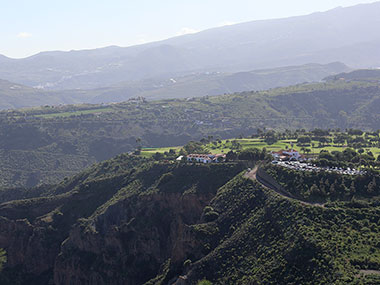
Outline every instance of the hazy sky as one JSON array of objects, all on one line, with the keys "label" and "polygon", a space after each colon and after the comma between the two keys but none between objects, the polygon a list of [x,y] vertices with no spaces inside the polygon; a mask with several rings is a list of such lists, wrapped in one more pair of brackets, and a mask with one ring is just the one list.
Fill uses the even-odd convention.
[{"label": "hazy sky", "polygon": [[44,0],[0,0],[1,7],[0,20],[0,54],[16,58],[28,56],[41,51],[82,49],[102,47],[111,45],[126,46],[163,39],[182,34],[206,29],[223,25],[262,19],[276,18],[307,14],[318,11],[324,11],[340,6],[350,6],[362,3],[370,3],[376,1],[354,0],[209,0]]}]

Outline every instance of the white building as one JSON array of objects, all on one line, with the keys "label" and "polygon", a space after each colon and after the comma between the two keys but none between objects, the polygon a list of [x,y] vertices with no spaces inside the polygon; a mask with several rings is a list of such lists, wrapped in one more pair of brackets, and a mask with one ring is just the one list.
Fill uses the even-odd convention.
[{"label": "white building", "polygon": [[272,152],[272,156],[277,160],[300,160],[302,157],[302,155],[297,151],[293,149],[289,150],[281,150],[277,152]]},{"label": "white building", "polygon": [[224,160],[226,156],[223,154],[215,154],[217,155],[209,154],[190,154],[185,158],[190,162],[195,162],[206,163],[219,162]]}]

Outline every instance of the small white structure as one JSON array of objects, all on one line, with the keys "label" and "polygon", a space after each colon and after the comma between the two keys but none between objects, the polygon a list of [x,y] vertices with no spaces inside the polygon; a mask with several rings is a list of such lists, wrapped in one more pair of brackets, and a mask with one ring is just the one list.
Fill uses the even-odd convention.
[{"label": "small white structure", "polygon": [[183,159],[183,155],[179,156],[176,160],[177,161],[181,161]]},{"label": "small white structure", "polygon": [[195,162],[206,163],[219,162],[223,161],[225,159],[226,155],[222,154],[215,154],[217,155],[209,154],[190,154],[185,158],[190,162]]}]

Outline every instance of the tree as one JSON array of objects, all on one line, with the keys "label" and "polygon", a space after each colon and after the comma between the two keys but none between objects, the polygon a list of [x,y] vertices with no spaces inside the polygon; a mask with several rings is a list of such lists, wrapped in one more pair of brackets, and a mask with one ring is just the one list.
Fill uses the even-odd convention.
[{"label": "tree", "polygon": [[315,129],[311,132],[316,136],[328,136],[329,134],[330,133],[326,130],[324,130],[316,128],[317,129]]},{"label": "tree", "polygon": [[164,157],[164,154],[157,152],[152,156],[153,158],[154,159],[158,161],[164,159],[165,155]]},{"label": "tree", "polygon": [[237,158],[237,154],[235,152],[231,151],[229,151],[226,155],[226,160],[231,161],[236,159]]},{"label": "tree", "polygon": [[2,249],[0,249],[0,272],[2,271],[3,267],[7,260],[6,256],[6,252]]},{"label": "tree", "polygon": [[355,194],[356,190],[355,186],[355,182],[353,180],[352,182],[349,189],[351,195],[352,193],[352,195]]},{"label": "tree", "polygon": [[208,152],[203,146],[200,142],[197,142],[191,141],[186,145],[184,146],[184,150],[185,150],[187,154],[192,154],[197,153],[199,154],[208,153]]},{"label": "tree", "polygon": [[313,184],[310,189],[310,195],[315,196],[319,195],[320,192],[319,189],[316,184]]},{"label": "tree", "polygon": [[376,190],[376,181],[374,176],[373,179],[368,185],[368,186],[367,190],[369,194],[371,194],[375,192]]},{"label": "tree", "polygon": [[212,285],[212,282],[209,281],[205,279],[198,281],[197,285]]},{"label": "tree", "polygon": [[311,142],[311,138],[307,136],[300,136],[302,137],[298,137],[297,142],[298,143],[302,144],[306,144]]},{"label": "tree", "polygon": [[352,135],[356,135],[361,136],[363,133],[363,131],[356,129],[349,129],[348,132],[348,134]]}]

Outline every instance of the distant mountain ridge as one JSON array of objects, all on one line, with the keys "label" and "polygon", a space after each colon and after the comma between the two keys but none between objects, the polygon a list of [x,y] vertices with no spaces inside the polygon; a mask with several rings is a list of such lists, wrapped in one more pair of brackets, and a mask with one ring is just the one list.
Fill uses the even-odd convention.
[{"label": "distant mountain ridge", "polygon": [[27,85],[59,90],[83,88],[97,88],[114,85],[120,82],[185,75],[194,72],[224,72],[233,73],[250,70],[304,64],[312,62],[323,64],[339,61],[356,68],[380,67],[380,36],[378,32],[380,25],[380,1],[370,4],[364,4],[346,8],[340,8],[308,15],[274,20],[256,21],[206,30],[199,33],[177,37],[162,41],[124,48],[113,46],[99,49],[65,52],[45,52],[23,59],[14,59],[0,58],[0,78]]},{"label": "distant mountain ridge", "polygon": [[137,81],[132,81],[120,83],[110,87],[87,90],[46,90],[33,88],[18,84],[12,83],[8,81],[0,80],[0,109],[8,109],[48,105],[88,103],[99,103],[122,102],[134,97],[144,97],[149,100],[179,98],[197,97],[209,95],[221,95],[219,94],[247,91],[257,91],[277,87],[282,87],[307,82],[318,82],[327,76],[351,70],[342,63],[331,63],[326,65],[310,64],[299,66],[293,66],[274,69],[269,69],[235,73],[208,72],[192,74],[184,76],[155,79],[148,79]]},{"label": "distant mountain ridge", "polygon": [[368,81],[380,81],[380,69],[359,69],[361,70],[356,70],[349,72],[341,73],[334,75],[329,76],[324,80],[339,80],[337,79],[343,80],[347,80]]},{"label": "distant mountain ridge", "polygon": [[324,65],[316,64],[307,64],[299,66],[291,66],[279,68],[267,69],[233,73],[210,72],[198,74],[194,74],[160,80],[156,79],[144,80],[136,82],[131,82],[121,83],[108,88],[94,90],[99,94],[92,99],[91,103],[116,102],[120,102],[133,97],[144,97],[150,100],[162,99],[183,98],[222,95],[220,94],[248,91],[260,91],[272,88],[288,86],[308,82],[320,82],[328,73],[332,76],[337,73],[350,71],[352,69],[341,63],[337,62]]}]

